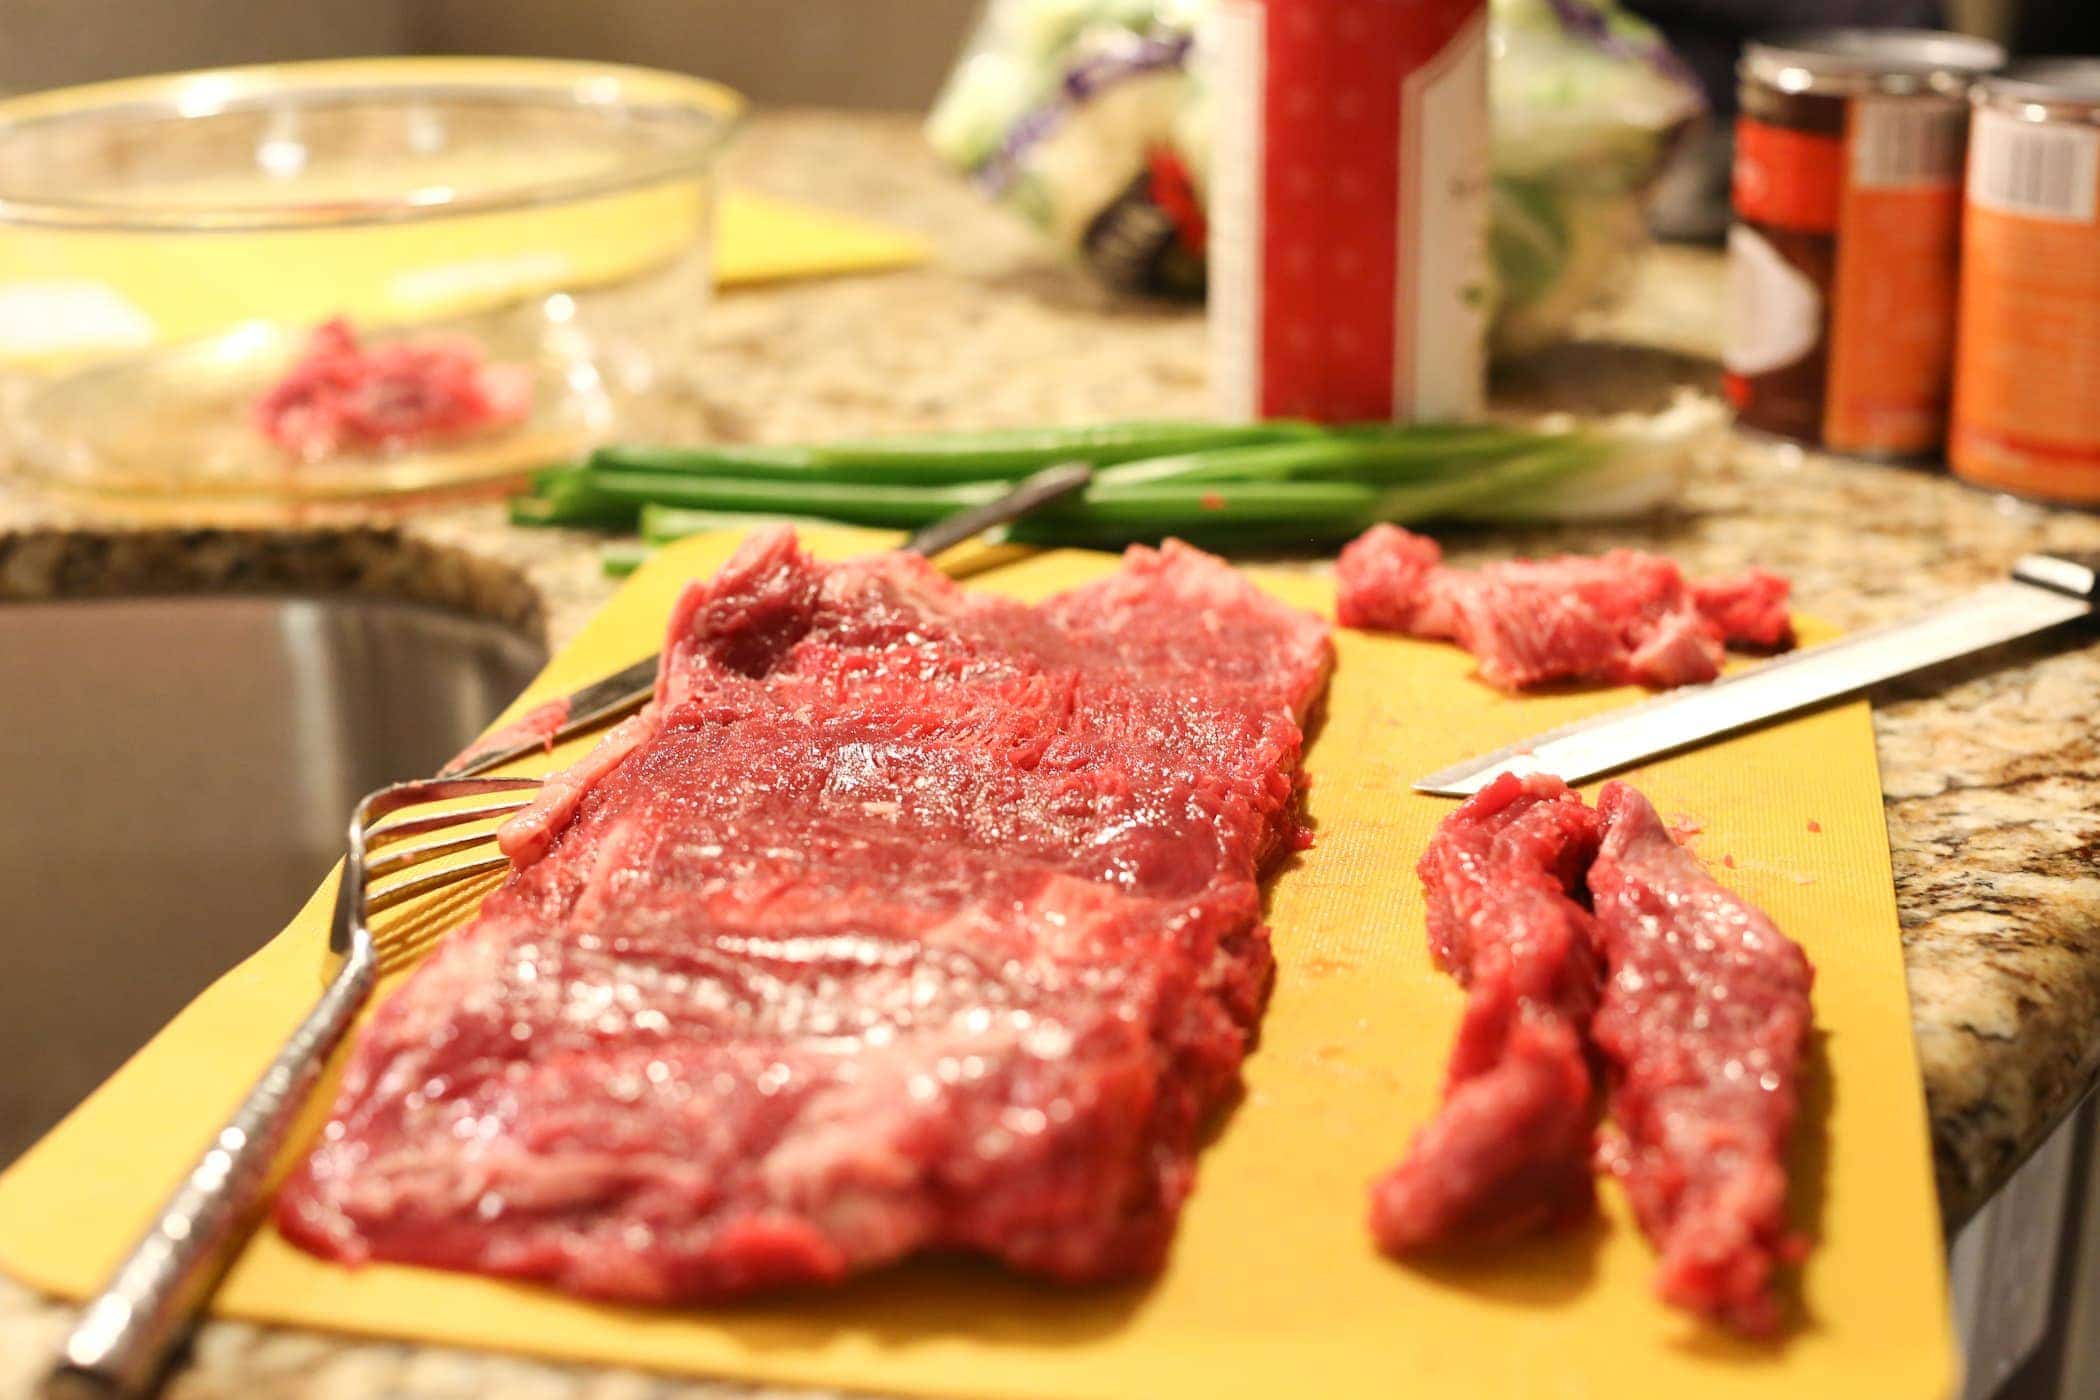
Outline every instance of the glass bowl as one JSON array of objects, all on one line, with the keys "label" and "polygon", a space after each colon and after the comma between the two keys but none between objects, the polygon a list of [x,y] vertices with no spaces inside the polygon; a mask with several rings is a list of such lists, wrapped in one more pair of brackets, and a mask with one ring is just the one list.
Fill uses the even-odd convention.
[{"label": "glass bowl", "polygon": [[[701,79],[617,65],[515,59],[409,58],[257,66],[100,84],[0,102],[0,365],[32,382],[16,395],[21,462],[71,488],[131,496],[349,498],[504,478],[575,451],[609,429],[622,388],[657,378],[656,349],[703,311],[710,294],[714,163],[741,110],[735,95]],[[376,336],[422,327],[475,335],[493,359],[531,363],[536,411],[513,432],[290,470],[248,427],[247,405],[315,324],[338,315]]]},{"label": "glass bowl", "polygon": [[[572,459],[608,435],[614,416],[603,374],[590,348],[559,315],[572,299],[555,293],[539,300],[539,321],[517,310],[448,319],[446,332],[472,337],[492,365],[521,365],[531,377],[531,408],[522,421],[501,428],[435,438],[385,449],[340,451],[317,461],[300,461],[266,437],[254,422],[254,404],[306,350],[307,332],[277,323],[254,321],[220,334],[90,365],[30,386],[20,416],[18,451],[24,466],[47,482],[99,494],[142,499],[174,498],[214,508],[266,498],[346,502],[381,496],[426,495],[472,484],[495,487],[549,463]],[[380,327],[361,336],[368,347],[420,336],[422,331]]]}]

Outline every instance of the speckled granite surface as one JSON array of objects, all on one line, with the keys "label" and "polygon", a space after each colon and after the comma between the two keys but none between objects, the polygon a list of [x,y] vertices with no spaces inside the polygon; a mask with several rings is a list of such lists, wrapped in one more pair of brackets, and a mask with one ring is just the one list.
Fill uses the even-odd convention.
[{"label": "speckled granite surface", "polygon": [[[2075,632],[1887,688],[1876,695],[1876,723],[1912,996],[1943,1204],[1950,1221],[1962,1219],[2044,1135],[2100,1069],[2100,747],[2090,712],[2100,689],[2100,645]],[[735,156],[733,178],[756,188],[870,214],[928,233],[941,253],[926,270],[729,293],[668,352],[675,392],[636,433],[786,439],[867,431],[1202,412],[1204,359],[1201,318],[1182,310],[1114,303],[939,174],[904,121],[802,114],[760,119]],[[1792,576],[1801,607],[1848,628],[1900,615],[1999,575],[2016,555],[2037,548],[2100,549],[2100,517],[2029,507],[1971,491],[1929,471],[1836,462],[1783,446],[1742,441],[1695,482],[1675,514],[1629,527],[1453,539],[1454,555],[1632,544],[1667,550],[1702,572],[1757,562]],[[0,598],[164,589],[295,587],[364,590],[458,606],[562,639],[611,591],[582,537],[508,529],[494,507],[458,508],[397,523],[308,530],[129,529],[0,486]],[[681,1400],[754,1391],[213,1323],[169,1392],[177,1397],[365,1396]],[[1678,385],[1711,388],[1723,286],[1716,256],[1673,250],[1651,256],[1628,303],[1590,329],[1588,339],[1503,374],[1497,396],[1515,406],[1596,411],[1658,406]],[[0,1395],[25,1390],[66,1323],[66,1311],[0,1279]]]}]

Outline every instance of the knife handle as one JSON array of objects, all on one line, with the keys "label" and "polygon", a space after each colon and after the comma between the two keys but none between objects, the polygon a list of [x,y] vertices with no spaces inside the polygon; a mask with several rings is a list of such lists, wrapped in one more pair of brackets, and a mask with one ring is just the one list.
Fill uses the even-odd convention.
[{"label": "knife handle", "polygon": [[1085,489],[1092,477],[1091,467],[1083,462],[1068,462],[1047,467],[1021,480],[1011,490],[987,503],[952,514],[916,531],[899,546],[900,550],[931,558],[995,526],[1011,523],[1053,502]]},{"label": "knife handle", "polygon": [[2100,605],[2100,550],[2057,554],[2024,556],[2014,565],[2013,576],[2019,581]]}]

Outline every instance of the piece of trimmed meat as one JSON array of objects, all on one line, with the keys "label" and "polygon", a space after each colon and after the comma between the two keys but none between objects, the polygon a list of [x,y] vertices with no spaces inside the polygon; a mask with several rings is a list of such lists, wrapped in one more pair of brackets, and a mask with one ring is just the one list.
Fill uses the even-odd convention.
[{"label": "piece of trimmed meat", "polygon": [[1597,998],[1599,974],[1591,943],[1590,915],[1575,898],[1599,837],[1596,814],[1557,778],[1502,775],[1441,822],[1417,868],[1425,890],[1430,946],[1439,963],[1468,989],[1464,1017],[1448,1065],[1443,1105],[1417,1135],[1404,1161],[1372,1188],[1371,1229],[1382,1247],[1393,1253],[1525,1233],[1581,1216],[1592,1208],[1592,1136],[1598,1111],[1584,1035]]},{"label": "piece of trimmed meat", "polygon": [[1611,1071],[1610,1111],[1615,1127],[1599,1158],[1627,1190],[1642,1228],[1660,1253],[1657,1288],[1665,1300],[1748,1334],[1769,1334],[1781,1321],[1772,1290],[1776,1268],[1800,1258],[1806,1246],[1788,1230],[1786,1153],[1797,1105],[1797,1083],[1810,1026],[1811,967],[1801,949],[1741,897],[1720,886],[1672,836],[1644,796],[1617,782],[1600,794],[1603,842],[1588,875],[1599,945],[1607,964],[1606,988],[1590,1030]]},{"label": "piece of trimmed meat", "polygon": [[1785,650],[1795,645],[1795,636],[1788,608],[1790,588],[1786,579],[1767,570],[1751,569],[1739,574],[1692,583],[1695,606],[1730,647],[1771,651]]},{"label": "piece of trimmed meat", "polygon": [[1337,620],[1346,627],[1399,632],[1434,639],[1452,639],[1458,635],[1459,622],[1442,585],[1447,572],[1442,562],[1442,550],[1435,540],[1386,523],[1373,527],[1343,548],[1337,560]]},{"label": "piece of trimmed meat", "polygon": [[1474,654],[1483,680],[1511,692],[1567,679],[1666,687],[1709,680],[1720,673],[1724,644],[1741,643],[1768,651],[1791,643],[1786,581],[1763,570],[1705,584],[1689,584],[1671,559],[1635,551],[1508,561],[1469,571],[1446,567],[1435,542],[1392,525],[1377,525],[1344,548],[1338,562],[1338,618],[1343,624],[1455,641]]},{"label": "piece of trimmed meat", "polygon": [[489,363],[479,345],[465,336],[428,335],[366,346],[345,319],[337,318],[315,327],[300,358],[255,403],[251,414],[258,430],[292,457],[311,464],[348,451],[386,450],[462,436],[522,422],[531,410],[532,376],[527,366]]},{"label": "piece of trimmed meat", "polygon": [[1257,876],[1297,836],[1300,720],[1322,689],[1331,656],[1325,623],[1262,595],[1221,562],[1181,546],[1131,552],[1119,574],[1036,607],[962,592],[920,559],[893,554],[822,566],[779,532],[757,536],[676,606],[655,701],[502,833],[517,872],[379,1008],[353,1049],[327,1129],[278,1202],[279,1227],[299,1244],[338,1261],[384,1259],[546,1281],[586,1296],[660,1302],[723,1298],[781,1284],[833,1282],[922,1250],[978,1251],[1035,1274],[1079,1283],[1158,1269],[1193,1177],[1202,1125],[1232,1094],[1273,974]]}]

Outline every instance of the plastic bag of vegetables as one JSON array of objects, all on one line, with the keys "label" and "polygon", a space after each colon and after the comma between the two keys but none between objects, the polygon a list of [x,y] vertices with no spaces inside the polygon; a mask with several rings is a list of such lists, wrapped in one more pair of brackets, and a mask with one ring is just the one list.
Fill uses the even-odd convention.
[{"label": "plastic bag of vegetables", "polygon": [[[1205,21],[1216,0],[991,0],[927,122],[928,137],[943,157],[1119,289],[1194,296],[1202,291],[1208,106],[1203,85]],[[1697,85],[1653,29],[1608,0],[1490,0],[1491,96],[1494,143],[1490,248],[1498,295],[1493,344],[1502,353],[1535,348],[1565,334],[1577,313],[1616,292],[1643,237],[1642,200],[1678,135],[1703,109]]]}]

